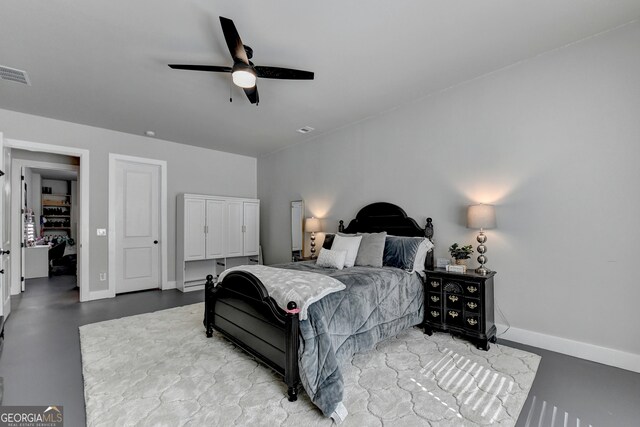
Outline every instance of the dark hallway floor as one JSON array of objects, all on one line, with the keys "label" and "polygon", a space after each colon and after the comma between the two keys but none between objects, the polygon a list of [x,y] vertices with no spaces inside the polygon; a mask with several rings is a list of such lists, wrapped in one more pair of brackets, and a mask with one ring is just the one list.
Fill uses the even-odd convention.
[{"label": "dark hallway floor", "polygon": [[[166,291],[150,291],[121,295],[116,298],[79,304],[74,276],[58,276],[50,279],[32,279],[27,282],[27,292],[12,298],[12,312],[5,326],[5,345],[0,360],[0,376],[4,378],[4,405],[64,405],[65,426],[81,426],[85,424],[83,382],[78,329],[81,325],[199,302],[203,300],[203,292],[182,293],[176,290]],[[530,426],[615,427],[640,426],[640,374],[615,368],[528,346],[499,340],[499,344],[505,344],[542,355],[542,360],[530,394],[517,423],[517,427]]]}]

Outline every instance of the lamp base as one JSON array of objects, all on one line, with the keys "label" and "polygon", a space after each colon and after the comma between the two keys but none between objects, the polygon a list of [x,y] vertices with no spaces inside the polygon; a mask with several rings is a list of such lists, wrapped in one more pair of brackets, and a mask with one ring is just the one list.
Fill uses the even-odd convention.
[{"label": "lamp base", "polygon": [[483,266],[481,266],[477,268],[476,267],[475,272],[478,274],[482,275],[486,275],[492,271]]}]

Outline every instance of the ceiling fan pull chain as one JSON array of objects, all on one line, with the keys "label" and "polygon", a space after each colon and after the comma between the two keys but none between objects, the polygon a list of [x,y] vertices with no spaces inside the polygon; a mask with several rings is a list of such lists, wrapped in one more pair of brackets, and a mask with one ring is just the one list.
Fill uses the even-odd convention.
[{"label": "ceiling fan pull chain", "polygon": [[230,94],[230,103],[232,103],[232,86],[231,81],[229,86]]}]

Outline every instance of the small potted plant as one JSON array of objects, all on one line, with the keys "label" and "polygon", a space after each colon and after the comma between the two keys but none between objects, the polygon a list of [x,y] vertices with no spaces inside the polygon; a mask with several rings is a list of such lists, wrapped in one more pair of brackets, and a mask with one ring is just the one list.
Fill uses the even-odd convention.
[{"label": "small potted plant", "polygon": [[455,261],[455,265],[466,265],[466,260],[470,258],[471,255],[474,251],[472,245],[460,246],[456,243],[455,243],[450,246],[449,251],[452,257]]}]

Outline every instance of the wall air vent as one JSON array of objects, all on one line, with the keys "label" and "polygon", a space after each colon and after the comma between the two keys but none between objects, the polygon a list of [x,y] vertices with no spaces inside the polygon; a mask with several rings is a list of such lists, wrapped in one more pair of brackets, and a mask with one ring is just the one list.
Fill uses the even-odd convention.
[{"label": "wall air vent", "polygon": [[309,126],[305,126],[297,130],[297,132],[304,134],[308,133],[314,130],[315,129]]},{"label": "wall air vent", "polygon": [[27,72],[22,70],[12,68],[0,65],[0,79],[5,80],[12,81],[24,84],[31,86],[31,84]]}]

